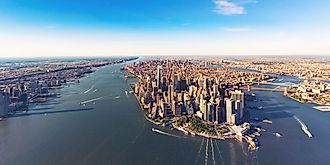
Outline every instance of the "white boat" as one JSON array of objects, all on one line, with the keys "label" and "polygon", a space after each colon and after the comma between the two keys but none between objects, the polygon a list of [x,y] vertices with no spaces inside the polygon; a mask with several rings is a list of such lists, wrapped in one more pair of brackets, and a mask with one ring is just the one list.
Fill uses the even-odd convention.
[{"label": "white boat", "polygon": [[274,134],[278,137],[282,137],[283,136],[279,133],[277,132]]},{"label": "white boat", "polygon": [[261,110],[265,109],[261,106],[257,108],[259,109],[257,110]]},{"label": "white boat", "polygon": [[293,116],[296,121],[298,121],[298,122],[301,126],[301,128],[306,135],[310,138],[314,137],[313,136],[312,134],[308,129],[305,123],[298,118],[297,116]]},{"label": "white boat", "polygon": [[270,120],[265,119],[261,121],[264,123],[271,124],[272,124],[272,121]]}]

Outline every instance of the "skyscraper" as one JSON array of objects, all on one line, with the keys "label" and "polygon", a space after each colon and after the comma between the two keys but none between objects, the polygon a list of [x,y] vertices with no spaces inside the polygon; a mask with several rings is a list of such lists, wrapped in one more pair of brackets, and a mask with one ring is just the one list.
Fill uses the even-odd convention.
[{"label": "skyscraper", "polygon": [[160,88],[161,88],[161,80],[160,82],[161,78],[161,67],[159,64],[157,67],[157,77],[156,75],[157,83],[157,87]]},{"label": "skyscraper", "polygon": [[244,102],[245,104],[244,100],[245,102],[244,97],[244,92],[237,90],[233,92],[231,92],[231,98],[236,102],[238,100],[240,100],[241,104],[241,108],[245,109],[244,108]]},{"label": "skyscraper", "polygon": [[235,108],[237,115],[238,113],[238,118],[241,119],[243,118],[244,113],[241,102],[240,100],[236,100],[235,103]]},{"label": "skyscraper", "polygon": [[235,105],[234,104],[234,100],[232,99],[228,99],[227,97],[226,102],[226,122],[230,124],[233,124],[234,122],[232,120],[233,109]]},{"label": "skyscraper", "polygon": [[5,92],[0,92],[0,116],[3,117],[3,116],[7,116],[8,112],[9,102],[9,94]]}]

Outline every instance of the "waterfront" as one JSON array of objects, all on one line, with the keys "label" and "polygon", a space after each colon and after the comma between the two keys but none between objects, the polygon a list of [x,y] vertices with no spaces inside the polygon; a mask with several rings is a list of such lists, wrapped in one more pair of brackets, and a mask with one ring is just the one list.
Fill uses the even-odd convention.
[{"label": "waterfront", "polygon": [[[124,92],[130,90],[130,84],[133,79],[126,82],[123,74],[119,70],[124,64],[101,67],[95,72],[81,79],[80,84],[59,90],[61,97],[52,100],[46,104],[32,107],[33,111],[27,112],[31,115],[23,115],[0,122],[0,164],[129,164],[268,164],[329,164],[328,152],[330,133],[327,129],[330,125],[330,114],[317,111],[313,109],[314,104],[301,104],[284,96],[280,92],[262,91],[255,91],[258,101],[250,103],[263,106],[265,110],[251,110],[251,118],[256,117],[260,118],[267,117],[273,121],[272,125],[260,124],[268,131],[260,138],[261,146],[258,151],[249,151],[245,145],[235,140],[222,141],[189,136],[183,133],[154,125],[145,120],[144,116],[134,96]],[[299,123],[292,116],[295,115],[306,124],[314,137],[310,138],[302,131]],[[80,102],[94,99],[102,97],[103,98],[82,106]],[[168,134],[162,134],[151,131],[153,127]],[[280,132],[284,137],[280,138],[275,136],[274,132]],[[99,90],[91,90],[85,94],[92,87]]]}]

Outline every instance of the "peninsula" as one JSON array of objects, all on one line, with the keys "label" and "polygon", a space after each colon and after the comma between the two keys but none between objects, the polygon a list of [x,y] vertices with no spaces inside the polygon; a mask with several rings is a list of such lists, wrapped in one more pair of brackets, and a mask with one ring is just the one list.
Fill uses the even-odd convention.
[{"label": "peninsula", "polygon": [[210,66],[208,61],[187,59],[180,60],[166,59],[161,59],[157,60],[150,60],[135,62],[126,66],[124,69],[130,74],[139,79],[137,83],[132,85],[132,89],[143,110],[146,110],[146,119],[158,125],[169,126],[188,134],[201,136],[209,138],[221,139],[236,138],[242,141],[246,141],[251,149],[257,148],[258,144],[256,136],[260,136],[261,129],[257,127],[250,122],[246,102],[246,97],[253,97],[250,92],[241,90],[244,87],[249,87],[253,82],[270,81],[274,79],[273,77],[259,73],[230,70],[220,67]]}]

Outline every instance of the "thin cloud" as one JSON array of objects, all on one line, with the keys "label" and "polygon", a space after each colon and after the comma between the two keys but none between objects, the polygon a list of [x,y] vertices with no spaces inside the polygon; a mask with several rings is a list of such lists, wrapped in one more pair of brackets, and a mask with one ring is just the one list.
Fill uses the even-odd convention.
[{"label": "thin cloud", "polygon": [[234,0],[236,1],[230,0],[214,0],[215,6],[215,12],[222,15],[237,15],[246,14],[246,10],[243,5],[246,4],[252,3],[256,3],[259,1],[253,0]]},{"label": "thin cloud", "polygon": [[219,14],[226,15],[236,15],[245,14],[246,12],[244,7],[239,5],[233,2],[231,2],[227,0],[215,0],[214,2],[216,6],[215,7],[215,12]]}]

